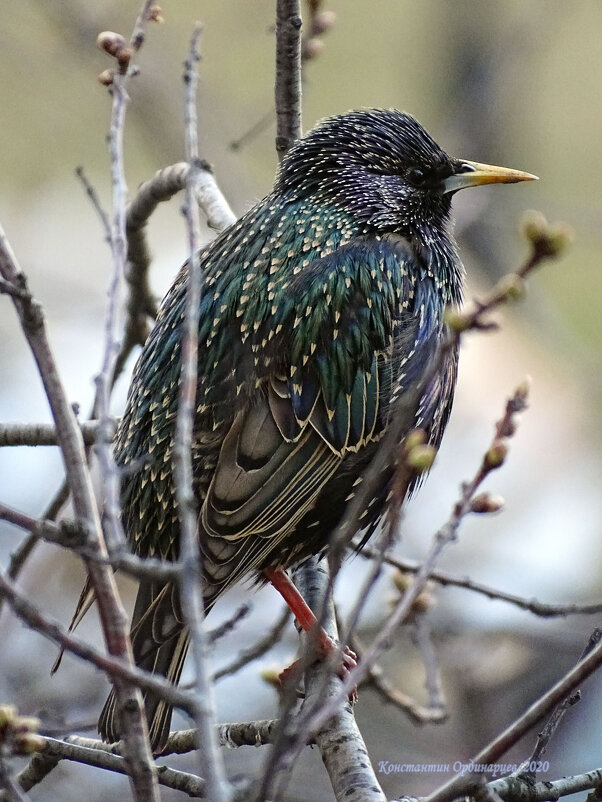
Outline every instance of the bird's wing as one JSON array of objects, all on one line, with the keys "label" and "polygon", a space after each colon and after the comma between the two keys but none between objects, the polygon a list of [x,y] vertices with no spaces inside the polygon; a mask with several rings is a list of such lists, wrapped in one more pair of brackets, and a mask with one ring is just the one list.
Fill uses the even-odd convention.
[{"label": "bird's wing", "polygon": [[280,366],[269,375],[250,405],[238,413],[222,446],[214,475],[201,511],[201,545],[205,553],[210,593],[219,593],[253,569],[263,566],[271,553],[315,503],[318,495],[349,453],[358,452],[380,437],[386,425],[388,400],[401,365],[416,352],[422,317],[415,309],[414,288],[417,283],[416,265],[407,243],[358,240],[311,264],[291,281],[285,297],[265,326],[282,334],[269,340],[279,357],[270,363]]}]

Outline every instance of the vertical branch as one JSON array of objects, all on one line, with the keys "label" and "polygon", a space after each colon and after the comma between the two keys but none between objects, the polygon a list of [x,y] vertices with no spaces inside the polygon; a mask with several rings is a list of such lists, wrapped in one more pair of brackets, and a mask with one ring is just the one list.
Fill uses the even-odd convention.
[{"label": "vertical branch", "polygon": [[[315,739],[331,782],[336,799],[342,802],[385,802],[385,798],[372,767],[364,741],[356,722],[351,704],[347,700],[336,712],[315,734]],[[309,561],[308,569],[297,572],[296,579],[303,596],[314,610],[323,610],[322,625],[327,633],[336,642],[338,634],[332,597],[330,590],[329,570],[327,561],[314,558]],[[325,666],[315,665],[306,672],[305,703],[310,709],[320,707],[338,694],[342,683],[337,676],[329,675],[324,688],[324,670],[331,671],[332,665]]]},{"label": "vertical branch", "polygon": [[275,92],[277,124],[276,149],[280,162],[292,143],[301,136],[301,33],[302,23],[299,7],[299,0],[277,0],[276,23],[276,69]]},{"label": "vertical branch", "polygon": [[202,575],[197,538],[197,512],[194,498],[191,449],[196,405],[199,312],[202,286],[199,250],[200,246],[200,223],[194,188],[194,174],[199,168],[196,99],[198,80],[197,64],[200,59],[199,46],[201,26],[197,25],[193,31],[184,77],[186,88],[186,155],[191,168],[187,182],[185,212],[188,226],[190,254],[185,318],[182,336],[181,357],[180,390],[174,447],[174,476],[180,520],[180,593],[182,608],[191,638],[191,651],[195,669],[194,692],[194,719],[199,732],[201,772],[206,781],[208,798],[217,802],[228,802],[230,792],[216,738],[215,707],[208,656],[209,646],[204,624]]},{"label": "vertical branch", "polygon": [[[106,558],[107,553],[86,459],[81,432],[61,381],[48,340],[42,309],[26,289],[26,280],[0,226],[0,276],[23,292],[18,296],[12,296],[25,335],[37,365],[54,419],[68,482],[71,489],[75,514],[79,524],[86,535],[87,546],[97,557]],[[141,691],[130,683],[120,679],[115,684],[119,702],[123,710],[124,751],[136,798],[141,802],[158,800],[158,789],[143,716]],[[110,654],[124,659],[133,667],[133,661],[127,630],[127,619],[118,595],[112,568],[95,560],[87,559],[86,566],[97,601],[105,640]]]},{"label": "vertical branch", "polygon": [[121,346],[120,323],[119,319],[123,312],[123,291],[127,250],[125,230],[127,193],[123,156],[123,136],[128,96],[125,83],[127,76],[115,75],[111,89],[112,99],[112,111],[109,138],[109,147],[113,199],[113,215],[110,240],[113,268],[108,290],[108,301],[105,319],[104,346],[100,371],[95,378],[96,388],[96,403],[99,425],[95,448],[103,481],[104,497],[104,529],[109,553],[114,552],[125,540],[120,518],[119,489],[119,479],[112,453],[113,425],[109,415],[111,387],[116,360]]}]

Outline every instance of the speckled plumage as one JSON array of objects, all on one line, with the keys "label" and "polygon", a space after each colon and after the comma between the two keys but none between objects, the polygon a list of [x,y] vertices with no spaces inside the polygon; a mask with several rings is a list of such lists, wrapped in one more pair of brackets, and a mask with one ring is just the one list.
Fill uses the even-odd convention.
[{"label": "speckled plumage", "polygon": [[[200,314],[197,409],[193,437],[194,488],[199,505],[199,541],[203,559],[207,611],[226,589],[245,577],[277,565],[290,566],[325,547],[386,428],[390,400],[420,380],[444,332],[443,308],[461,298],[462,268],[448,229],[451,196],[441,188],[446,178],[469,168],[446,155],[413,118],[398,111],[364,110],[326,120],[295,145],[286,157],[272,192],[201,251],[203,280]],[[116,438],[115,456],[123,469],[123,521],[135,553],[177,558],[179,530],[172,475],[172,453],[180,368],[180,344],[188,270],[185,264],[165,299],[155,326],[135,367],[126,410]],[[142,583],[131,627],[136,663],[178,682],[188,642],[174,587]],[[432,443],[439,444],[449,413],[456,376],[456,354],[451,353],[424,393],[418,420],[408,420],[406,429],[423,425]],[[168,734],[171,710],[151,694],[145,696],[154,749],[160,750]],[[357,526],[373,529],[384,511],[388,481],[368,506]],[[114,741],[119,731],[111,696],[98,723],[103,737]]]}]

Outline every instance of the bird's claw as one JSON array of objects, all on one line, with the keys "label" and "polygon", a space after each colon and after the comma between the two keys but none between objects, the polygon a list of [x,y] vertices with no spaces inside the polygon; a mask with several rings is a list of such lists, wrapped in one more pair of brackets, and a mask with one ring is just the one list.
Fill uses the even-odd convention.
[{"label": "bird's claw", "polygon": [[[335,650],[341,655],[341,662],[337,674],[340,679],[344,681],[348,675],[357,665],[357,654],[347,646],[340,646],[323,631],[319,639],[318,648],[318,659],[325,659]],[[284,685],[294,677],[295,679],[299,677],[302,666],[302,660],[296,660],[292,664],[281,671],[278,678],[280,684]],[[358,700],[357,688],[355,686],[349,694],[349,700],[351,704],[355,704]]]}]

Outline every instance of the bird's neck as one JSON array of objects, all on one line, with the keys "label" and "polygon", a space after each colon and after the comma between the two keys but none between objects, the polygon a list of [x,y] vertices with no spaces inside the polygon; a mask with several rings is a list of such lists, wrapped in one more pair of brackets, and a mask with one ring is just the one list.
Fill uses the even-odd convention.
[{"label": "bird's neck", "polygon": [[440,292],[441,298],[445,305],[451,304],[456,305],[461,304],[464,279],[464,269],[458,253],[456,244],[450,232],[444,227],[436,231],[429,227],[425,227],[411,236],[410,241],[419,262],[425,271],[426,275],[434,280]]}]

